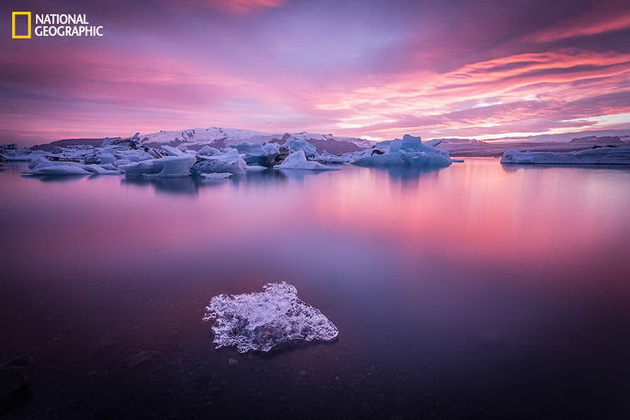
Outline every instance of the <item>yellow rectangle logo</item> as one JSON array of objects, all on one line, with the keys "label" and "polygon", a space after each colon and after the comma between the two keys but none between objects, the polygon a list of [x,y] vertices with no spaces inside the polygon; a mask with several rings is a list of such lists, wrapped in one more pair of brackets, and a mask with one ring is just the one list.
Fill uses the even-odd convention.
[{"label": "yellow rectangle logo", "polygon": [[[12,14],[12,39],[31,39],[31,29],[32,25],[31,16],[31,11],[25,12],[17,12],[13,11]],[[16,35],[16,16],[23,16],[27,16],[27,35]]]}]

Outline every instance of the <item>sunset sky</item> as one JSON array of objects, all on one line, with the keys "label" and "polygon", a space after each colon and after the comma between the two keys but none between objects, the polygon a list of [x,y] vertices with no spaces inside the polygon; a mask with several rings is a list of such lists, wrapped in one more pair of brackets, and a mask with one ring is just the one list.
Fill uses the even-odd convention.
[{"label": "sunset sky", "polygon": [[[305,131],[386,139],[412,133],[428,138],[447,137],[495,138],[508,136],[623,128],[630,128],[630,1],[556,0],[528,1],[280,0],[228,0],[78,1],[25,1],[16,6],[5,4],[0,19],[3,34],[0,39],[0,142],[17,142],[27,145],[57,138],[121,136],[167,130],[214,126],[257,129],[270,132]],[[85,13],[91,24],[104,26],[104,38],[56,38],[10,39],[12,10],[29,10],[35,13]]]}]

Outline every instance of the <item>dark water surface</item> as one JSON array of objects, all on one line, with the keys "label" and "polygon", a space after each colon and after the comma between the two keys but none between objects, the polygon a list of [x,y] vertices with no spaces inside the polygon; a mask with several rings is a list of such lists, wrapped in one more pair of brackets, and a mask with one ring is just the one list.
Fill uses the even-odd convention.
[{"label": "dark water surface", "polygon": [[[49,179],[22,177],[16,165],[0,173],[0,349],[5,359],[24,353],[34,359],[28,370],[36,386],[33,398],[6,418],[503,418],[630,418],[630,169],[502,167],[496,159],[467,159],[465,163],[429,173],[391,172],[352,167],[333,173],[261,173],[237,180],[207,182],[189,178],[139,182],[112,177]],[[239,354],[233,349],[214,350],[208,324],[201,321],[207,301],[215,294],[253,292],[276,280],[295,284],[301,298],[326,314],[341,330],[337,342],[299,346],[265,354]]]}]

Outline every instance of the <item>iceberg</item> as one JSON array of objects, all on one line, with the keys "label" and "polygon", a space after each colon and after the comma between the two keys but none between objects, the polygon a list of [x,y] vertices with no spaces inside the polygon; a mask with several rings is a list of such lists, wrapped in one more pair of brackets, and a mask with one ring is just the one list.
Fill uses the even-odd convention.
[{"label": "iceberg", "polygon": [[46,155],[46,152],[38,150],[33,151],[28,149],[10,149],[5,151],[0,149],[0,155],[8,162],[29,162],[33,160]]},{"label": "iceberg", "polygon": [[508,150],[501,156],[501,164],[542,164],[565,165],[630,165],[630,146],[623,146],[621,147],[599,147],[584,150],[568,152],[523,152],[516,150]]},{"label": "iceberg", "polygon": [[379,149],[372,149],[355,154],[355,159],[352,163],[357,166],[374,167],[399,167],[422,168],[443,168],[451,165],[451,160],[448,152],[444,150],[435,149],[439,142],[422,143],[421,138],[405,134],[402,139],[396,139]]},{"label": "iceberg", "polygon": [[23,174],[30,175],[62,176],[71,175],[111,175],[120,173],[116,168],[110,165],[102,165],[90,164],[86,165],[70,161],[52,161],[41,156],[40,158],[32,160],[29,164],[29,169],[22,172]]},{"label": "iceberg", "polygon": [[281,164],[275,167],[277,169],[300,170],[312,170],[317,171],[334,170],[338,170],[338,168],[329,167],[313,161],[307,161],[304,150],[299,150],[299,151],[291,153]]},{"label": "iceberg", "polygon": [[212,155],[198,154],[197,157],[200,160],[191,167],[193,174],[216,173],[229,173],[237,175],[245,172],[247,165],[238,151],[234,149],[230,149],[226,152],[220,152],[217,150]]},{"label": "iceberg", "polygon": [[313,159],[313,160],[323,164],[344,164],[349,163],[352,161],[354,154],[352,153],[345,153],[341,155],[335,155],[327,152],[324,152]]},{"label": "iceberg", "polygon": [[95,164],[89,164],[85,165],[80,165],[83,169],[93,174],[98,175],[117,175],[121,173],[117,168],[110,164],[99,165]]},{"label": "iceberg", "polygon": [[221,154],[221,152],[219,149],[206,145],[201,148],[197,153],[199,155],[204,155],[211,156]]},{"label": "iceberg", "polygon": [[215,319],[212,329],[216,349],[234,345],[241,354],[251,350],[267,352],[279,344],[298,340],[307,341],[330,341],[336,338],[339,332],[336,326],[317,309],[299,299],[297,295],[297,288],[283,281],[282,283],[270,283],[264,286],[264,291],[246,294],[232,295],[221,294],[212,298],[205,311],[203,321]]},{"label": "iceberg", "polygon": [[157,159],[153,159],[119,166],[119,169],[128,176],[161,177],[176,177],[189,176],[191,173],[191,168],[196,161],[194,156],[186,154],[182,154],[177,156],[167,156]]},{"label": "iceberg", "polygon": [[116,157],[111,153],[105,151],[101,149],[96,149],[93,153],[84,157],[85,164],[112,164],[116,161]]},{"label": "iceberg", "polygon": [[306,140],[304,139],[288,139],[285,144],[291,152],[303,151],[307,158],[313,157],[317,155],[316,147]]},{"label": "iceberg", "polygon": [[84,169],[79,165],[75,163],[69,162],[55,162],[54,161],[55,165],[43,166],[33,169],[24,171],[21,173],[28,175],[41,175],[56,176],[79,175],[90,175],[93,173]]},{"label": "iceberg", "polygon": [[244,156],[244,159],[247,165],[271,167],[282,161],[289,153],[288,148],[277,143],[265,143],[261,144],[251,143],[242,143],[231,146]]}]

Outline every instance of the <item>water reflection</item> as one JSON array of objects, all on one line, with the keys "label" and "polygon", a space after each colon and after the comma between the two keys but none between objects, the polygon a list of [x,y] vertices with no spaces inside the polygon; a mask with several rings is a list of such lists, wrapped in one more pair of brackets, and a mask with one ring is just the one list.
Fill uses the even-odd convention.
[{"label": "water reflection", "polygon": [[420,177],[424,177],[430,174],[435,175],[444,168],[430,168],[424,169],[420,168],[400,167],[385,167],[383,168],[369,168],[372,170],[377,171],[386,172],[392,181],[399,181],[402,183],[413,182],[418,181]]},{"label": "water reflection", "polygon": [[[630,170],[555,168],[510,170],[494,159],[470,159],[437,171],[387,171],[347,166],[340,171],[313,174],[302,171],[265,171],[208,183],[200,178],[120,180],[119,176],[34,181],[9,171],[0,174],[1,264],[5,281],[0,296],[0,342],[8,353],[36,353],[43,409],[29,417],[41,418],[66,395],[90,394],[59,408],[63,418],[83,418],[63,410],[111,407],[111,382],[118,379],[115,395],[126,401],[142,390],[155,401],[174,391],[173,408],[191,407],[191,419],[207,411],[205,396],[228,411],[256,403],[257,384],[263,384],[270,411],[281,397],[296,411],[316,401],[326,407],[321,417],[340,417],[338,409],[354,403],[345,417],[388,418],[417,410],[420,399],[432,394],[442,405],[425,417],[469,418],[467,407],[482,407],[489,418],[506,418],[522,412],[535,419],[531,401],[544,402],[551,409],[568,402],[590,412],[625,402],[630,330],[627,241],[630,236]],[[226,359],[242,357],[230,349],[215,353],[201,316],[209,298],[215,294],[253,292],[266,283],[283,280],[296,284],[302,298],[322,310],[340,329],[340,341],[327,346],[308,346],[263,360],[252,354],[231,366]],[[401,411],[362,413],[362,406],[376,401]],[[137,370],[124,361],[136,354],[150,355]],[[208,381],[225,385],[221,391],[208,392]],[[584,397],[576,401],[573,387],[577,382]],[[143,407],[138,403],[134,417],[145,418]]]},{"label": "water reflection", "polygon": [[83,179],[97,177],[100,175],[93,175],[89,176],[85,175],[65,175],[61,176],[45,175],[27,175],[25,174],[21,177],[29,179],[35,179],[42,182],[59,183],[69,183],[77,181]]},{"label": "water reflection", "polygon": [[[277,172],[281,178],[287,180],[291,180],[296,181],[303,184],[308,178],[310,178],[325,174],[329,174],[332,172],[326,171],[322,171],[300,170],[278,170]],[[334,173],[335,171],[331,171]]]},{"label": "water reflection", "polygon": [[160,193],[182,195],[197,195],[199,188],[202,183],[198,177],[184,177],[162,178],[127,177],[122,175],[121,184],[143,187],[153,187],[156,192]]}]

